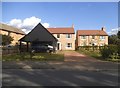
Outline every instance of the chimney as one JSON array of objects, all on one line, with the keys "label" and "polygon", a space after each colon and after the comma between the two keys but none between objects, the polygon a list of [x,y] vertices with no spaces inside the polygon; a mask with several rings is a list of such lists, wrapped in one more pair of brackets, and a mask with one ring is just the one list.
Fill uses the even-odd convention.
[{"label": "chimney", "polygon": [[74,24],[72,24],[72,28],[74,28]]},{"label": "chimney", "polygon": [[104,27],[101,28],[102,31],[106,31],[106,28]]}]

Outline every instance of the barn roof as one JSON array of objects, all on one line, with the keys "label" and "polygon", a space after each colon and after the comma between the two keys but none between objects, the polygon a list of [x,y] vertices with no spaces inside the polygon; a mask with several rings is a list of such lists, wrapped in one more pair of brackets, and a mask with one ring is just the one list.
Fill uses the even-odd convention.
[{"label": "barn roof", "polygon": [[40,22],[39,24],[32,29],[31,32],[30,32],[18,41],[22,41],[29,42],[37,41],[41,42],[50,41],[57,41],[57,40],[45,27],[44,28]]}]

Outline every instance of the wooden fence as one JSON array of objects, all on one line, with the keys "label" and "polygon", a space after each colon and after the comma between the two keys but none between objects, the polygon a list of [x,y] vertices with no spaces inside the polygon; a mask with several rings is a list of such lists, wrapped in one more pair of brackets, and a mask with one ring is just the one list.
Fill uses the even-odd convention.
[{"label": "wooden fence", "polygon": [[15,53],[19,53],[19,48],[17,47],[2,47],[2,55],[11,54]]}]

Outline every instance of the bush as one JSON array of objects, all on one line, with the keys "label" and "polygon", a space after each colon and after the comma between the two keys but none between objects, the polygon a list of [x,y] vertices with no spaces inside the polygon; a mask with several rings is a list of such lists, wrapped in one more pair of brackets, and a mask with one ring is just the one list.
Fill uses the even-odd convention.
[{"label": "bush", "polygon": [[111,53],[109,48],[105,47],[105,48],[100,50],[101,54],[104,59],[108,58],[110,56],[110,52]]},{"label": "bush", "polygon": [[118,46],[116,45],[109,45],[108,47],[111,53],[111,55],[118,52]]},{"label": "bush", "polygon": [[118,53],[120,56],[120,45],[118,45]]},{"label": "bush", "polygon": [[[111,57],[112,60],[112,57],[115,57],[115,55],[117,55],[118,54],[118,46],[117,45],[109,45],[104,47],[103,49],[100,50],[102,57],[105,59]],[[111,56],[113,56],[111,57]]]}]

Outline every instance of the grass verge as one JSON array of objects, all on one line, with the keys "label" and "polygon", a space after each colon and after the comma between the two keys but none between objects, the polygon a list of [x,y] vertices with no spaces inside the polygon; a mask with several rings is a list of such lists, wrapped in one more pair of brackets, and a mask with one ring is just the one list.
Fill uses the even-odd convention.
[{"label": "grass verge", "polygon": [[94,58],[105,61],[118,62],[120,62],[120,59],[110,59],[112,58],[103,59],[101,54],[99,53],[101,52],[95,51],[89,51],[81,49],[82,50],[77,50],[77,52],[81,53]]},{"label": "grass verge", "polygon": [[32,56],[28,53],[20,53],[22,54],[18,54],[4,55],[2,57],[2,61],[64,61],[64,55],[62,54],[57,54],[43,53],[36,53],[31,57]]}]

